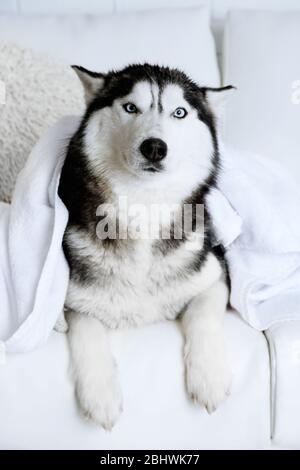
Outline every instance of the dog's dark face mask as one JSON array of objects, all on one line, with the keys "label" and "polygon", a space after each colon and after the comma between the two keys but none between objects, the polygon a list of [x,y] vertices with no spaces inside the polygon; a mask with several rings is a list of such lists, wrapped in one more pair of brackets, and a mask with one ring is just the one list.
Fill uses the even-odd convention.
[{"label": "dog's dark face mask", "polygon": [[151,178],[158,174],[168,177],[178,177],[190,179],[197,175],[197,181],[205,181],[216,163],[217,144],[216,131],[216,119],[221,103],[232,87],[217,89],[199,87],[184,74],[177,70],[144,64],[146,65],[132,65],[118,72],[111,72],[105,75],[88,71],[79,67],[74,67],[84,86],[87,109],[85,120],[85,146],[89,159],[96,165],[114,168],[125,168],[128,173],[138,177]]}]

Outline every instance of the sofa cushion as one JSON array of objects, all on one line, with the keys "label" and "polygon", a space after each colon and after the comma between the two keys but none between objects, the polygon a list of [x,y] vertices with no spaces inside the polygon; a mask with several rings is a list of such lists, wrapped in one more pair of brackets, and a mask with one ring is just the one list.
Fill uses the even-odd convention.
[{"label": "sofa cushion", "polygon": [[271,366],[272,388],[271,392],[272,404],[272,435],[274,444],[280,448],[300,449],[300,402],[299,398],[300,382],[300,320],[282,322],[274,325],[267,330],[266,334],[269,344],[271,359]]},{"label": "sofa cushion", "polygon": [[[78,114],[82,111],[81,92],[78,79],[72,71],[68,69],[67,64],[75,63],[103,72],[111,68],[118,68],[135,61],[142,62],[146,61],[180,67],[202,84],[216,85],[220,82],[213,38],[209,28],[209,17],[207,8],[192,8],[173,11],[149,12],[94,16],[84,15],[59,16],[19,15],[0,15],[0,42],[0,79],[6,86],[6,104],[0,104],[0,200],[9,201],[18,173],[25,163],[31,149],[42,133],[64,114]],[[17,45],[7,44],[12,41]]]},{"label": "sofa cushion", "polygon": [[137,329],[111,332],[112,347],[118,362],[124,401],[124,412],[110,434],[80,416],[76,406],[72,384],[68,375],[68,353],[65,335],[53,333],[46,345],[40,349],[27,354],[9,356],[7,364],[0,367],[0,420],[1,424],[0,449],[219,449],[229,449],[264,448],[269,445],[270,426],[269,375],[269,359],[266,341],[263,334],[247,326],[236,313],[230,312],[225,317],[225,327],[234,375],[231,396],[211,415],[188,400],[185,390],[182,354],[182,335],[176,322],[165,322]]},{"label": "sofa cushion", "polygon": [[231,11],[227,20],[224,47],[224,83],[236,85],[237,91],[228,104],[226,116],[225,131],[226,140],[239,148],[255,151],[282,162],[300,182],[300,20],[300,12],[267,12],[245,11]]},{"label": "sofa cushion", "polygon": [[73,63],[104,72],[111,68],[119,68],[131,62],[141,62],[148,61],[182,68],[196,80],[204,84],[217,85],[219,78],[214,42],[209,26],[209,10],[204,7],[184,9],[136,12],[101,15],[63,15],[59,16],[27,15],[0,15],[0,39],[12,40],[25,46],[49,53],[53,57],[58,57],[69,63]]}]

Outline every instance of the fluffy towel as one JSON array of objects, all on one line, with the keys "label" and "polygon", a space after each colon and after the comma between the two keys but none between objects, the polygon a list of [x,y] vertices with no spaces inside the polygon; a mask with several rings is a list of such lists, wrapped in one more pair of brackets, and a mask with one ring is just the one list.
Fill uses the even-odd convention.
[{"label": "fluffy towel", "polygon": [[257,155],[244,152],[239,152],[221,145],[222,169],[219,180],[219,189],[229,202],[241,219],[241,234],[231,243],[227,242],[228,238],[232,242],[232,222],[225,215],[222,221],[223,206],[216,204],[216,196],[212,193],[210,200],[212,214],[215,221],[215,228],[220,239],[227,248],[227,257],[229,264],[231,283],[231,304],[253,328],[264,330],[277,322],[296,319],[300,319],[300,193],[298,187],[281,165]]},{"label": "fluffy towel", "polygon": [[[299,236],[300,220],[299,216],[300,198],[297,189],[275,164],[268,163],[252,155],[238,154],[227,148],[222,148],[223,167],[218,190],[213,191],[209,200],[210,208],[219,239],[227,248],[232,287],[231,302],[249,324],[260,330],[268,328],[272,323],[300,317],[300,240]],[[32,349],[45,342],[62,310],[68,282],[68,268],[62,250],[62,238],[66,226],[68,214],[57,194],[58,182],[68,140],[78,127],[80,117],[69,117],[62,120],[43,137],[32,152],[26,165],[19,177],[11,205],[0,204],[0,295],[1,299],[0,330],[1,345],[9,352],[22,352]]]},{"label": "fluffy towel", "polygon": [[79,123],[79,118],[64,118],[44,135],[33,150],[24,168],[18,178],[11,205],[1,203],[0,211],[0,339],[5,342],[7,352],[23,352],[32,349],[45,342],[63,308],[69,276],[68,267],[62,251],[62,240],[68,217],[67,211],[57,194],[59,178],[68,139],[75,131]]}]

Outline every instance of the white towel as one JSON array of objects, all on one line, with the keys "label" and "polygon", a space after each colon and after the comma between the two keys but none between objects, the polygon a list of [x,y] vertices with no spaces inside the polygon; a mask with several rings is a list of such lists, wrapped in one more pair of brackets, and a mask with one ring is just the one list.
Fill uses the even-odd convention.
[{"label": "white towel", "polygon": [[11,205],[0,204],[0,336],[7,352],[23,352],[33,349],[46,341],[63,307],[69,276],[68,267],[62,251],[62,240],[68,217],[67,211],[57,194],[58,183],[67,143],[79,124],[79,118],[70,117],[63,119],[46,133],[33,150],[24,169],[19,175]]},{"label": "white towel", "polygon": [[223,205],[216,203],[216,195],[212,192],[209,202],[215,226],[219,239],[226,246],[231,282],[231,304],[254,329],[265,330],[274,323],[300,318],[300,193],[298,187],[284,169],[275,162],[254,154],[234,150],[221,144],[222,170],[220,174],[218,185],[219,190],[237,214],[241,220],[240,234],[238,236],[238,225],[233,235],[234,218],[229,218],[228,210],[222,221]]},{"label": "white towel", "polygon": [[[300,197],[297,189],[275,164],[268,163],[259,157],[235,152],[222,146],[223,168],[221,172],[218,190],[214,190],[209,198],[210,209],[219,239],[226,246],[232,287],[231,294],[231,303],[252,326],[261,330],[278,321],[300,317],[300,226],[299,207]],[[11,205],[0,204],[0,328],[1,350],[4,346],[8,352],[24,352],[35,348],[45,342],[62,311],[68,283],[69,273],[62,249],[62,240],[68,217],[67,211],[57,194],[60,173],[69,139],[78,128],[80,117],[69,117],[62,120],[45,134],[33,150],[25,167],[19,177]]]}]

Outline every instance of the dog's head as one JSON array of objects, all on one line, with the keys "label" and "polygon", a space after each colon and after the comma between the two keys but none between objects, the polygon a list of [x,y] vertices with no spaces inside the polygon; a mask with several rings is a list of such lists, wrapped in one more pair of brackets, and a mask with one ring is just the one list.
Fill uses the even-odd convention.
[{"label": "dog's head", "polygon": [[85,150],[90,160],[97,164],[119,168],[139,177],[153,177],[157,173],[197,174],[202,181],[209,175],[216,162],[217,145],[216,128],[216,119],[219,107],[233,87],[217,88],[207,88],[199,87],[182,72],[175,69],[144,64],[145,65],[131,65],[120,71],[103,74],[91,72],[81,67],[73,66],[84,87],[87,109],[84,121],[84,138]]}]

